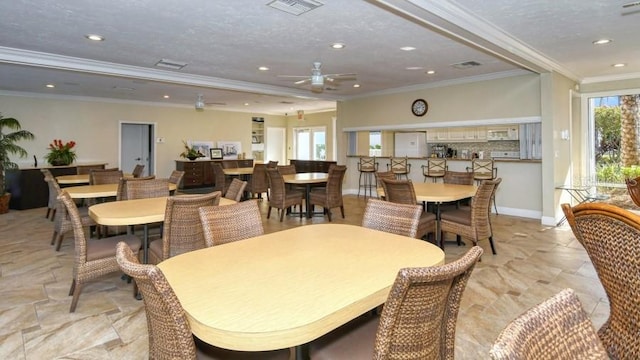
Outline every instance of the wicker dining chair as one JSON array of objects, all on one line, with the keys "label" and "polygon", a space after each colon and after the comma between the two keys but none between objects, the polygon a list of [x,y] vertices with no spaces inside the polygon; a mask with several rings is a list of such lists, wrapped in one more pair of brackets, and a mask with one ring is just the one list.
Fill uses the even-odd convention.
[{"label": "wicker dining chair", "polygon": [[148,258],[148,262],[152,264],[157,264],[164,260],[177,255],[206,247],[204,235],[201,223],[199,217],[198,208],[206,206],[218,206],[222,194],[219,191],[206,194],[172,196],[167,199],[165,214],[161,239],[152,241],[149,245]]},{"label": "wicker dining chair", "polygon": [[150,176],[134,178],[128,177],[123,177],[119,179],[116,197],[116,201],[128,200],[127,199],[127,184],[131,182],[140,181],[150,180],[155,179],[155,175]]},{"label": "wicker dining chair", "polygon": [[585,312],[579,299],[572,289],[565,289],[542,303],[532,308],[514,320],[499,334],[490,351],[490,357],[494,360],[536,360],[609,359],[606,351],[603,346],[591,321]]},{"label": "wicker dining chair", "polygon": [[385,197],[383,193],[384,187],[382,181],[382,179],[396,180],[396,177],[394,173],[390,171],[385,171],[387,172],[376,172],[375,174],[377,185],[377,189],[376,189],[378,197],[379,198],[385,200]]},{"label": "wicker dining chair", "polygon": [[404,268],[399,271],[390,291],[380,317],[361,318],[349,323],[318,339],[310,344],[310,355],[313,360],[349,359],[454,359],[456,325],[461,298],[472,270],[483,252],[482,248],[475,246],[460,258],[445,265],[419,268]]},{"label": "wicker dining chair", "polygon": [[277,169],[281,175],[294,175],[297,173],[296,170],[295,165],[277,165]]},{"label": "wicker dining chair", "polygon": [[[415,205],[417,204],[416,194],[411,180],[396,180],[382,179],[382,180],[386,201],[400,204]],[[430,212],[423,211],[421,215],[418,231],[416,237],[419,238],[424,238],[431,233],[435,235],[437,222],[436,215]]]},{"label": "wicker dining chair", "polygon": [[[285,212],[292,206],[299,205],[302,209],[303,193],[300,191],[287,188],[281,173],[280,173],[278,169],[267,168],[267,174],[269,179],[270,195],[269,206],[267,216],[269,220],[272,208],[277,208],[280,212],[280,222],[283,221]],[[300,218],[302,218],[303,211],[300,211]]]},{"label": "wicker dining chair", "polygon": [[174,170],[173,170],[169,177],[169,183],[176,185],[176,188],[180,188],[181,183],[185,173],[184,171]]},{"label": "wicker dining chair", "polygon": [[242,198],[244,192],[248,182],[234,178],[231,182],[228,189],[224,196],[225,198],[239,202]]},{"label": "wicker dining chair", "polygon": [[442,181],[446,184],[471,185],[474,185],[473,173],[469,172],[464,172],[450,171],[446,170]]},{"label": "wicker dining chair", "polygon": [[222,167],[219,163],[215,162],[211,162],[211,166],[213,171],[214,179],[214,184],[213,191],[220,191],[224,197],[228,188],[227,178]]},{"label": "wicker dining chair", "polygon": [[112,169],[92,169],[90,172],[90,185],[111,184],[116,184],[120,181],[118,180],[123,177],[123,172],[115,168]]},{"label": "wicker dining chair", "polygon": [[126,181],[126,198],[127,200],[169,196],[169,179],[150,179],[142,181]]},{"label": "wicker dining chair", "polygon": [[362,226],[368,228],[383,231],[390,233],[416,238],[418,233],[419,222],[423,211],[421,206],[416,204],[412,205],[394,203],[375,199],[369,199],[365,208],[362,221]]},{"label": "wicker dining chair", "polygon": [[[59,185],[53,177],[47,176],[45,178],[49,186],[50,191],[55,197],[55,212],[57,215],[54,220],[54,229],[51,240],[51,245],[55,245],[55,250],[59,252],[63,240],[66,233],[74,229],[73,228],[67,209],[62,202],[58,200],[58,197],[62,191]],[[98,227],[94,220],[89,217],[87,207],[78,208],[78,213],[83,227],[85,228]]]},{"label": "wicker dining chair", "polygon": [[145,165],[140,164],[136,164],[132,172],[132,174],[133,178],[137,178],[141,177],[144,171]]},{"label": "wicker dining chair", "polygon": [[207,247],[219,245],[234,241],[246,239],[264,234],[261,214],[256,200],[250,200],[239,203],[222,206],[208,206],[199,208],[199,216],[204,235],[205,243]]},{"label": "wicker dining chair", "polygon": [[347,167],[342,165],[331,165],[328,175],[328,179],[326,187],[315,189],[310,192],[309,197],[309,204],[306,205],[313,208],[316,205],[322,206],[328,217],[329,222],[332,222],[332,217],[331,209],[333,208],[340,207],[342,218],[345,218],[343,197],[342,192],[342,186]]},{"label": "wicker dining chair", "polygon": [[625,181],[628,193],[633,202],[636,206],[640,207],[640,177],[637,177],[633,179],[625,179]]},{"label": "wicker dining chair", "polygon": [[[41,171],[44,177],[44,181],[47,183],[48,189],[48,195],[49,193],[48,199],[47,210],[45,218],[50,218],[51,221],[53,221],[55,217],[57,209],[57,199],[58,193],[54,186],[57,185],[59,189],[59,185],[50,171],[44,167]],[[49,181],[53,179],[53,182]]]},{"label": "wicker dining chair", "polygon": [[156,266],[151,264],[147,265],[140,264],[135,253],[124,243],[118,243],[116,255],[117,264],[122,271],[133,278],[142,294],[147,322],[149,351],[148,359],[165,360],[181,359],[258,360],[288,360],[292,350],[288,349],[265,352],[247,352],[233,351],[214,347],[199,340],[193,336],[189,323],[179,300],[161,270]]},{"label": "wicker dining chair", "polygon": [[490,221],[490,211],[491,199],[495,186],[501,182],[501,178],[494,180],[483,180],[476,192],[471,202],[470,210],[463,209],[443,210],[440,215],[439,226],[441,234],[440,239],[440,244],[443,248],[444,240],[444,234],[448,232],[456,234],[457,243],[460,244],[462,237],[470,239],[475,246],[481,240],[488,239],[494,256],[497,254],[494,246],[492,229]]},{"label": "wicker dining chair", "polygon": [[609,308],[609,318],[597,332],[612,359],[637,359],[640,352],[640,305],[638,291],[640,283],[640,217],[632,212],[605,203],[583,203],[572,208],[568,203],[561,205],[568,222],[576,238],[584,247],[591,260],[608,298]]},{"label": "wicker dining chair", "polygon": [[57,199],[64,204],[73,228],[75,243],[75,248],[73,272],[73,278],[69,294],[73,296],[70,307],[70,312],[75,312],[76,308],[82,288],[86,283],[107,274],[120,271],[115,257],[116,253],[116,244],[121,241],[125,243],[136,256],[141,246],[141,240],[137,237],[133,235],[124,235],[108,237],[100,239],[86,239],[83,225],[76,204],[66,191],[63,190]]},{"label": "wicker dining chair", "polygon": [[266,172],[267,165],[263,164],[255,164],[253,169],[253,173],[250,180],[247,185],[245,190],[251,193],[252,198],[257,194],[258,199],[262,199],[262,194],[266,193],[268,199],[269,199],[269,195],[268,180]]},{"label": "wicker dining chair", "polygon": [[277,168],[278,162],[279,161],[268,161],[267,166],[267,168]]}]

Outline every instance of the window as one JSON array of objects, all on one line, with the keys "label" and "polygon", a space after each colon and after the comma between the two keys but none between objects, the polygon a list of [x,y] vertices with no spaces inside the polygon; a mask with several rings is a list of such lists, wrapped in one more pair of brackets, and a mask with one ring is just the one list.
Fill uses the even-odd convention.
[{"label": "window", "polygon": [[370,132],[369,133],[369,156],[373,156],[380,157],[382,152],[382,143],[381,132],[379,131],[372,131]]},{"label": "window", "polygon": [[315,127],[313,128],[293,128],[294,136],[294,158],[301,160],[326,160],[326,127]]}]

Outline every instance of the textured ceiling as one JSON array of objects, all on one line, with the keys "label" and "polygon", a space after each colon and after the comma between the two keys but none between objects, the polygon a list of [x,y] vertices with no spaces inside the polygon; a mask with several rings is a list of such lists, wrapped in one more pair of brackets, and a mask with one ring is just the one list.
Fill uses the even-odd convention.
[{"label": "textured ceiling", "polygon": [[[496,76],[522,71],[559,71],[578,81],[596,77],[617,77],[640,72],[639,51],[635,32],[640,15],[634,7],[623,12],[623,2],[594,0],[516,1],[511,0],[403,1],[319,0],[325,4],[314,10],[296,17],[265,5],[271,0],[241,0],[227,1],[193,0],[181,2],[166,0],[64,0],[14,0],[0,2],[0,91],[95,97],[193,106],[198,93],[203,93],[207,103],[225,103],[208,107],[237,111],[283,114],[300,109],[310,112],[334,108],[336,100],[407,89],[434,86],[464,79]],[[321,61],[323,73],[357,73],[357,81],[345,81],[318,94],[277,75],[310,75],[313,61]],[[188,63],[182,70],[168,70],[154,66],[162,58]],[[481,63],[477,68],[457,69],[449,65],[472,60]],[[600,47],[592,46],[592,41],[602,37],[614,39],[613,43]],[[104,42],[89,42],[83,35],[96,33],[106,37]],[[346,43],[346,49],[334,50],[328,46],[335,42]],[[626,68],[619,69],[609,66],[618,62],[628,63]],[[269,66],[269,72],[257,71],[258,66]],[[401,51],[402,46],[416,47],[414,51]],[[46,83],[56,83],[55,89],[44,88]],[[435,75],[426,75],[425,70],[436,70]]]}]

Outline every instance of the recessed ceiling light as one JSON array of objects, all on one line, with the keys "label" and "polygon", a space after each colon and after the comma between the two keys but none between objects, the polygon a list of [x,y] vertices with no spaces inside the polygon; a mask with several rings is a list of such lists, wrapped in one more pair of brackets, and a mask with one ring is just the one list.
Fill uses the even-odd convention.
[{"label": "recessed ceiling light", "polygon": [[86,38],[93,41],[103,41],[106,39],[103,36],[95,34],[89,34],[85,35]]},{"label": "recessed ceiling light", "polygon": [[432,75],[436,73],[434,70],[430,70],[426,71],[426,74]]},{"label": "recessed ceiling light", "polygon": [[247,101],[246,103],[245,101],[244,106],[249,106],[250,105]]},{"label": "recessed ceiling light", "polygon": [[416,50],[416,48],[411,46],[406,46],[399,48],[404,51],[411,51]]},{"label": "recessed ceiling light", "polygon": [[617,63],[615,64],[611,65],[614,67],[623,67],[627,65],[624,63]]},{"label": "recessed ceiling light", "polygon": [[53,84],[46,84],[45,87],[50,88],[55,88],[55,85]]},{"label": "recessed ceiling light", "polygon": [[602,45],[611,43],[613,41],[610,39],[601,39],[591,42],[595,45]]},{"label": "recessed ceiling light", "polygon": [[404,69],[409,70],[420,70],[424,68],[422,67],[417,66],[413,66],[411,67],[407,67]]},{"label": "recessed ceiling light", "polygon": [[360,84],[354,84],[353,87],[355,88],[359,88],[360,86]]},{"label": "recessed ceiling light", "polygon": [[164,95],[163,98],[168,99],[171,97],[168,95]]},{"label": "recessed ceiling light", "polygon": [[270,70],[269,67],[265,66],[259,66],[258,69],[260,71],[266,71]]},{"label": "recessed ceiling light", "polygon": [[333,43],[332,45],[331,43],[331,48],[336,49],[342,49],[346,47],[346,45],[342,43]]}]

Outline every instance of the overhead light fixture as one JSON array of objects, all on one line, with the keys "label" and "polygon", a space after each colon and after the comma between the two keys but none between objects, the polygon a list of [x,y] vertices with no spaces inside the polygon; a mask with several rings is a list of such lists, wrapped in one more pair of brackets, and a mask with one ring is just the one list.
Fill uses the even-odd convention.
[{"label": "overhead light fixture", "polygon": [[411,51],[416,50],[416,48],[411,46],[406,46],[399,48],[404,51]]},{"label": "overhead light fixture", "polygon": [[247,106],[251,105],[247,102],[246,102],[242,105]]},{"label": "overhead light fixture", "polygon": [[424,67],[416,66],[412,66],[410,67],[406,67],[405,70],[422,70],[423,68]]},{"label": "overhead light fixture", "polygon": [[332,45],[331,43],[331,48],[334,49],[342,49],[346,47],[346,45],[342,43],[333,43]]},{"label": "overhead light fixture", "polygon": [[266,71],[270,70],[269,67],[265,66],[259,66],[258,69],[260,71]]},{"label": "overhead light fixture", "polygon": [[95,34],[88,34],[84,37],[92,41],[104,41],[105,39],[103,36]]},{"label": "overhead light fixture", "polygon": [[45,87],[50,88],[55,88],[55,85],[53,84],[46,84]]},{"label": "overhead light fixture", "polygon": [[601,39],[591,42],[595,45],[603,45],[611,43],[613,41],[610,39]]},{"label": "overhead light fixture", "polygon": [[429,70],[425,72],[427,73],[425,74],[432,75],[436,73],[434,70]]},{"label": "overhead light fixture", "polygon": [[171,97],[168,95],[164,95],[163,98],[168,99]]},{"label": "overhead light fixture", "polygon": [[624,67],[627,65],[624,63],[615,63],[617,64],[613,64],[612,66],[617,68]]},{"label": "overhead light fixture", "polygon": [[359,88],[360,86],[360,84],[354,84],[353,87],[355,88]]}]

